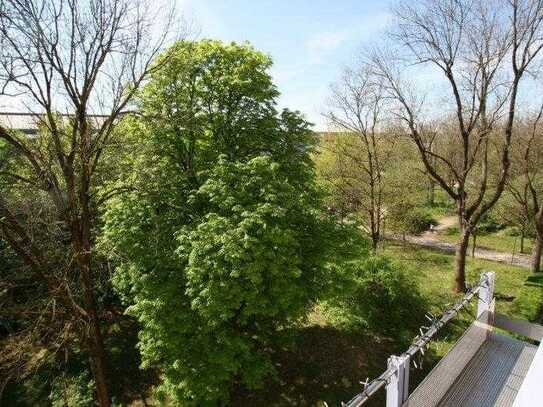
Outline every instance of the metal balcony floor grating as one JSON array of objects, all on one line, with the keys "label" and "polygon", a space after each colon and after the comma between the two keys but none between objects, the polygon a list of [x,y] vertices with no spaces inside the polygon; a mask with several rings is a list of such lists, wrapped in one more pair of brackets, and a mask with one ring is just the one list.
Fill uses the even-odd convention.
[{"label": "metal balcony floor grating", "polygon": [[511,407],[526,374],[537,350],[537,346],[506,336],[491,332],[489,339],[485,341],[438,404],[439,407]]}]

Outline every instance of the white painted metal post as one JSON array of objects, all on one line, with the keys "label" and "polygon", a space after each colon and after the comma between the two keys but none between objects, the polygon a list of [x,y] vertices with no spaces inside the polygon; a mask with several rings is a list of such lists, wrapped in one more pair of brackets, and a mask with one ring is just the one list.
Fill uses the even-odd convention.
[{"label": "white painted metal post", "polygon": [[396,370],[395,374],[390,377],[386,387],[386,407],[401,407],[405,401],[407,401],[409,389],[409,361],[410,359],[408,355],[397,356],[391,355],[388,360],[388,368],[394,367]]},{"label": "white painted metal post", "polygon": [[486,272],[482,274],[481,279],[486,279],[486,284],[482,286],[478,294],[479,299],[478,303],[477,312],[477,317],[480,317],[484,312],[489,311],[491,312],[492,303],[494,298],[495,278],[495,272]]}]

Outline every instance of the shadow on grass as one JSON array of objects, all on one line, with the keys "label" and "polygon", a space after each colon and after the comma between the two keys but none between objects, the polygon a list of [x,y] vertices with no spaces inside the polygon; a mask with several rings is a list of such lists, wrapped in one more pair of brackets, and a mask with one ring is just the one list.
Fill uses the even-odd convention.
[{"label": "shadow on grass", "polygon": [[505,294],[498,292],[496,292],[495,295],[496,300],[506,302],[513,302],[516,297],[512,295]]},{"label": "shadow on grass", "polygon": [[143,402],[147,397],[152,387],[158,383],[158,373],[152,369],[140,369],[141,359],[137,346],[139,326],[134,319],[127,317],[120,319],[118,323],[110,326],[107,339],[108,360],[110,383],[110,391],[116,402],[120,402],[123,405],[135,405],[133,403],[139,401]]},{"label": "shadow on grass", "polygon": [[532,275],[528,277],[524,285],[527,286],[534,287],[538,287],[542,289],[543,289],[543,273],[536,275]]},{"label": "shadow on grass", "polygon": [[[332,327],[311,326],[301,330],[297,346],[292,350],[280,350],[274,353],[274,362],[277,368],[277,380],[270,380],[262,390],[252,391],[237,387],[232,394],[232,405],[269,406],[324,406],[324,400],[330,406],[339,406],[342,401],[346,402],[362,390],[360,382],[367,378],[374,379],[385,371],[389,354],[400,354],[407,349],[408,344],[399,344],[392,338],[365,336],[359,333],[341,331]],[[432,346],[425,352],[422,362],[419,358],[415,359],[416,367],[412,363],[410,374],[410,385],[411,391],[422,381],[443,355],[463,333],[473,318],[467,312],[458,320],[444,328],[439,336],[442,346],[439,350]],[[385,392],[383,388],[365,405],[375,407],[384,405]]]},{"label": "shadow on grass", "polygon": [[[387,357],[399,350],[391,339],[368,337],[361,334],[342,331],[332,327],[311,326],[302,329],[295,348],[291,351],[283,349],[274,353],[274,360],[278,373],[278,380],[268,382],[262,390],[254,391],[238,388],[233,391],[232,405],[271,406],[308,406],[323,405],[324,400],[331,406],[340,405],[341,401],[347,401],[362,389],[360,381],[377,376],[385,370]],[[384,394],[380,394],[369,406],[382,406]]]}]

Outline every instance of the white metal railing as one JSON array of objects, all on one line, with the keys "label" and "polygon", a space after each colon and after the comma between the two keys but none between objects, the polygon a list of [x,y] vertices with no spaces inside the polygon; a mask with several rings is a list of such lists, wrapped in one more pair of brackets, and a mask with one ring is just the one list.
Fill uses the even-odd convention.
[{"label": "white metal railing", "polygon": [[426,316],[431,322],[430,326],[421,328],[421,334],[415,338],[411,346],[400,356],[391,355],[388,360],[388,369],[378,377],[370,382],[364,383],[364,390],[346,403],[341,404],[345,407],[356,407],[362,405],[384,386],[386,386],[386,407],[400,407],[407,401],[409,394],[409,370],[410,362],[417,353],[422,353],[430,341],[438,332],[444,326],[454,318],[471,300],[477,293],[479,298],[477,310],[477,317],[490,310],[494,295],[494,286],[495,274],[491,272],[482,273],[479,284],[468,291],[461,300],[448,309],[438,318],[428,315]]}]

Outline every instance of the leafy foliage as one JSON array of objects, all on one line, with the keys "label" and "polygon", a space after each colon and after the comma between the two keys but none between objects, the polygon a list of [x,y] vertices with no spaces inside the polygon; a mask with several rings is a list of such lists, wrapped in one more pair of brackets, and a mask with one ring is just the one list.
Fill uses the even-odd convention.
[{"label": "leafy foliage", "polygon": [[424,315],[427,305],[419,289],[417,282],[397,263],[385,256],[374,256],[353,262],[346,272],[342,288],[328,304],[330,313],[335,315],[336,323],[352,329],[364,329],[373,334],[380,334],[391,335],[398,339],[409,339]]},{"label": "leafy foliage", "polygon": [[[279,164],[273,163],[269,157],[257,157],[246,163],[233,163],[222,158],[201,187],[189,197],[190,205],[202,214],[199,221],[182,226],[176,234],[176,253],[168,253],[169,264],[157,263],[150,269],[145,269],[145,256],[140,255],[137,247],[130,256],[142,263],[126,263],[116,276],[119,286],[130,286],[130,291],[137,294],[129,312],[137,316],[143,326],[139,347],[147,367],[159,360],[164,372],[163,394],[178,400],[191,399],[210,403],[219,398],[225,398],[233,378],[239,377],[249,388],[261,383],[265,375],[273,371],[264,348],[281,337],[280,332],[304,315],[311,302],[322,289],[326,258],[326,237],[329,233],[314,206],[314,197],[311,190],[301,191],[287,182]],[[111,239],[124,229],[115,230],[114,218],[116,210],[111,209],[109,227]],[[129,244],[143,235],[133,234],[124,241]],[[122,211],[131,210],[124,205]]]},{"label": "leafy foliage", "polygon": [[410,234],[419,234],[429,229],[431,225],[436,225],[437,223],[428,211],[424,208],[407,204],[399,204],[391,207],[388,214],[389,227],[398,232]]},{"label": "leafy foliage", "polygon": [[277,93],[267,72],[271,60],[247,45],[225,44],[215,41],[204,41],[196,43],[179,42],[163,56],[167,62],[140,95],[143,118],[126,118],[124,125],[128,139],[135,144],[134,153],[123,159],[127,178],[118,186],[130,191],[112,200],[106,213],[102,247],[116,252],[119,267],[115,277],[115,285],[129,306],[128,312],[137,317],[142,327],[139,344],[144,367],[158,367],[163,375],[158,395],[177,404],[215,405],[218,400],[228,400],[230,387],[237,382],[251,388],[261,385],[265,377],[275,372],[268,355],[269,346],[283,339],[292,325],[302,317],[330,279],[327,275],[335,235],[335,224],[327,219],[321,211],[321,198],[314,181],[314,172],[310,157],[313,141],[309,126],[297,113],[286,111],[279,113],[274,108]]}]

